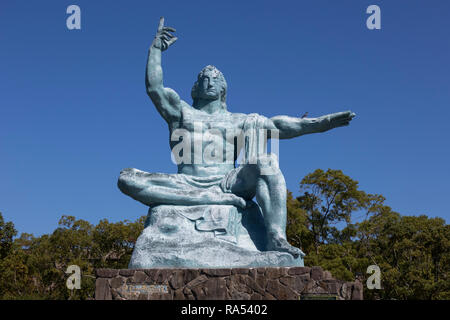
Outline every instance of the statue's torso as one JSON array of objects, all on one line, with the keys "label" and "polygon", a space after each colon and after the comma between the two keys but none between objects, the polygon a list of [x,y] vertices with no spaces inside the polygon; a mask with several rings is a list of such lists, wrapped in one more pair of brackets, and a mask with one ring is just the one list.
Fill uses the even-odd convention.
[{"label": "statue's torso", "polygon": [[175,139],[174,133],[178,135],[182,135],[186,134],[190,140],[190,162],[178,164],[178,172],[191,175],[201,176],[224,175],[235,167],[235,160],[240,151],[236,149],[234,136],[240,136],[243,123],[246,117],[246,114],[232,113],[226,111],[219,113],[210,114],[196,109],[189,106],[183,106],[181,112],[181,116],[179,121],[169,124],[170,134],[175,141],[170,140],[170,145],[176,156],[176,152],[180,150],[175,147],[180,142],[179,138]]}]

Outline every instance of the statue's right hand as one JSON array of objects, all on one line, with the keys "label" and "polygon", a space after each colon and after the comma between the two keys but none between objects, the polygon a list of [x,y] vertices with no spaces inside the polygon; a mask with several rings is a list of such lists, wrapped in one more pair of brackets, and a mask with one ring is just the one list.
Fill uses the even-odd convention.
[{"label": "statue's right hand", "polygon": [[161,50],[162,51],[164,51],[175,42],[178,38],[171,34],[171,32],[175,32],[177,30],[176,29],[169,27],[164,27],[164,17],[161,17],[159,23],[158,30],[154,40],[152,44],[152,46]]}]

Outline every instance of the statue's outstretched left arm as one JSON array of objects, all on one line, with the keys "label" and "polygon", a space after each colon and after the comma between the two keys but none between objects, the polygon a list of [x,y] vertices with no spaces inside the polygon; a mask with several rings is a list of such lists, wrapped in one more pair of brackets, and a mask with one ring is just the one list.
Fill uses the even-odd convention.
[{"label": "statue's outstretched left arm", "polygon": [[324,132],[334,128],[349,125],[350,121],[355,117],[355,113],[348,111],[325,115],[317,118],[298,118],[286,116],[277,116],[270,118],[269,122],[268,129],[278,129],[279,139],[287,139],[296,137],[307,134],[313,133]]}]

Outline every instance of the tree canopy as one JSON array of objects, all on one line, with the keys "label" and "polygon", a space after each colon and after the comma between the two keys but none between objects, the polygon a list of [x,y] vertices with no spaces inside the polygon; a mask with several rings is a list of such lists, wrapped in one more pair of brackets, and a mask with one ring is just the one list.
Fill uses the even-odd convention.
[{"label": "tree canopy", "polygon": [[450,228],[442,218],[431,218],[424,215],[418,216],[403,216],[395,212],[388,206],[384,204],[385,198],[378,194],[369,194],[359,189],[358,182],[345,175],[341,170],[330,170],[325,171],[319,169],[303,178],[300,184],[301,195],[294,200],[292,193],[288,192],[288,226],[287,231],[288,239],[293,245],[300,246],[306,254],[305,265],[319,265],[328,270],[337,278],[350,281],[357,278],[365,282],[370,275],[366,273],[369,265],[380,266],[382,290],[370,290],[364,287],[365,298],[372,299],[450,299],[450,276],[449,272],[450,246]]},{"label": "tree canopy", "polygon": [[[92,298],[95,290],[95,276],[94,272],[96,268],[126,268],[137,238],[142,231],[145,217],[132,222],[125,220],[113,224],[104,218],[95,226],[84,220],[78,220],[72,216],[62,216],[59,222],[58,227],[52,234],[35,237],[31,234],[23,233],[12,242],[12,235],[18,233],[11,222],[5,224],[0,212],[0,233],[2,241],[9,250],[0,261],[0,298],[7,299],[87,299]],[[78,265],[81,270],[82,278],[80,290],[67,290],[66,283],[68,276],[65,272],[69,265]]]}]

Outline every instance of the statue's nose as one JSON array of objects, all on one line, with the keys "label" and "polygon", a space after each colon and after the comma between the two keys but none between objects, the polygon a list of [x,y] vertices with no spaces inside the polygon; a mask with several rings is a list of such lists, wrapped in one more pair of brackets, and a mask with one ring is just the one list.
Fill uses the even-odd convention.
[{"label": "statue's nose", "polygon": [[204,80],[204,87],[207,88],[207,89],[212,87],[210,79],[207,77],[205,77]]}]

